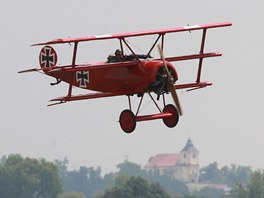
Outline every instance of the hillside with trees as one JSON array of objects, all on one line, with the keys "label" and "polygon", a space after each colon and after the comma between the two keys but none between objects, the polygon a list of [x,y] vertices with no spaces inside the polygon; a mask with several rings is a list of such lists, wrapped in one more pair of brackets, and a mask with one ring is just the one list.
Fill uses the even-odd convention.
[{"label": "hillside with trees", "polygon": [[[199,184],[202,188],[190,189],[190,185],[175,179],[170,171],[166,171],[162,174],[155,170],[147,171],[137,164],[127,161],[125,161],[117,165],[118,171],[109,173],[102,175],[101,167],[81,167],[76,170],[68,170],[68,161],[66,157],[64,160],[56,160],[53,162],[49,162],[44,159],[39,159],[25,158],[20,155],[11,155],[7,156],[3,156],[0,161],[0,197],[7,198],[19,197],[46,198],[117,198],[121,197],[136,198],[202,198],[210,197],[213,198],[259,198],[264,197],[264,170],[253,170],[249,167],[234,165],[219,168],[217,163],[214,162],[200,169],[201,174]],[[215,187],[219,184],[223,184],[229,187],[228,191]]]}]

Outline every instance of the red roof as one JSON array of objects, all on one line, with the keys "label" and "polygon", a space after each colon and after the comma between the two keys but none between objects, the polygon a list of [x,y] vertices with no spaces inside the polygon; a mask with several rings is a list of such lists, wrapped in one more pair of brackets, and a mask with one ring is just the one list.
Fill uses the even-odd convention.
[{"label": "red roof", "polygon": [[167,167],[171,167],[176,166],[180,159],[180,154],[178,153],[174,153],[170,154],[159,154],[154,157],[150,158],[149,162],[145,165],[145,168],[152,168]]}]

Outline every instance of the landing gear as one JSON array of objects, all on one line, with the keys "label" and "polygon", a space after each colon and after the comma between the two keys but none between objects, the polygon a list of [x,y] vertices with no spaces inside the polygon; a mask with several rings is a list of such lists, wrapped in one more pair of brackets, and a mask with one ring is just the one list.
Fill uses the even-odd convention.
[{"label": "landing gear", "polygon": [[165,106],[163,110],[163,113],[170,113],[173,115],[169,117],[164,117],[163,120],[164,123],[167,127],[172,128],[176,126],[179,120],[179,115],[178,111],[174,105],[170,104],[169,104]]},{"label": "landing gear", "polygon": [[122,129],[125,133],[131,133],[135,130],[136,124],[137,122],[150,120],[161,119],[162,119],[164,123],[167,127],[172,128],[176,126],[179,120],[179,113],[177,109],[174,105],[171,104],[165,105],[165,97],[163,93],[162,95],[164,107],[162,111],[161,109],[150,93],[149,94],[149,95],[152,100],[157,108],[159,112],[159,113],[155,114],[145,115],[139,115],[139,111],[144,97],[144,93],[141,97],[137,110],[135,114],[132,111],[130,96],[128,96],[129,105],[129,109],[124,110],[120,115],[119,120],[120,125]]},{"label": "landing gear", "polygon": [[136,119],[134,114],[131,110],[125,109],[127,110],[122,111],[121,115],[120,113],[119,122],[122,129],[125,133],[132,133],[134,130],[136,126]]}]

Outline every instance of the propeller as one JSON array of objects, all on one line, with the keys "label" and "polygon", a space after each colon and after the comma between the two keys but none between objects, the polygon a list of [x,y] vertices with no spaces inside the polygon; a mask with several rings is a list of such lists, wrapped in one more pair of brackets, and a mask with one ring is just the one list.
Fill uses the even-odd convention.
[{"label": "propeller", "polygon": [[168,76],[167,84],[168,90],[171,94],[175,104],[178,110],[180,115],[184,114],[182,113],[182,109],[180,104],[178,96],[174,86],[174,79],[170,72],[169,71],[168,67],[166,63],[166,61],[164,57],[163,52],[160,45],[158,45],[158,47],[161,59],[163,62],[164,67],[166,75]]}]

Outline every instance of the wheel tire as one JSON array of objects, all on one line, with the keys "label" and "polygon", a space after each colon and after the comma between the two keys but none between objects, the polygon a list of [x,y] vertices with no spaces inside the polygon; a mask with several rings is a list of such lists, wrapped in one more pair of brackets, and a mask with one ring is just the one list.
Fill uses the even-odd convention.
[{"label": "wheel tire", "polygon": [[163,118],[163,121],[166,126],[170,128],[172,128],[176,126],[179,120],[179,113],[177,109],[174,105],[170,104],[168,105],[166,105],[163,110],[164,114],[166,112],[172,113],[172,116]]},{"label": "wheel tire", "polygon": [[131,110],[125,109],[127,110],[122,111],[119,118],[119,122],[122,129],[125,133],[132,133],[134,130],[136,126],[136,119],[134,114]]}]

